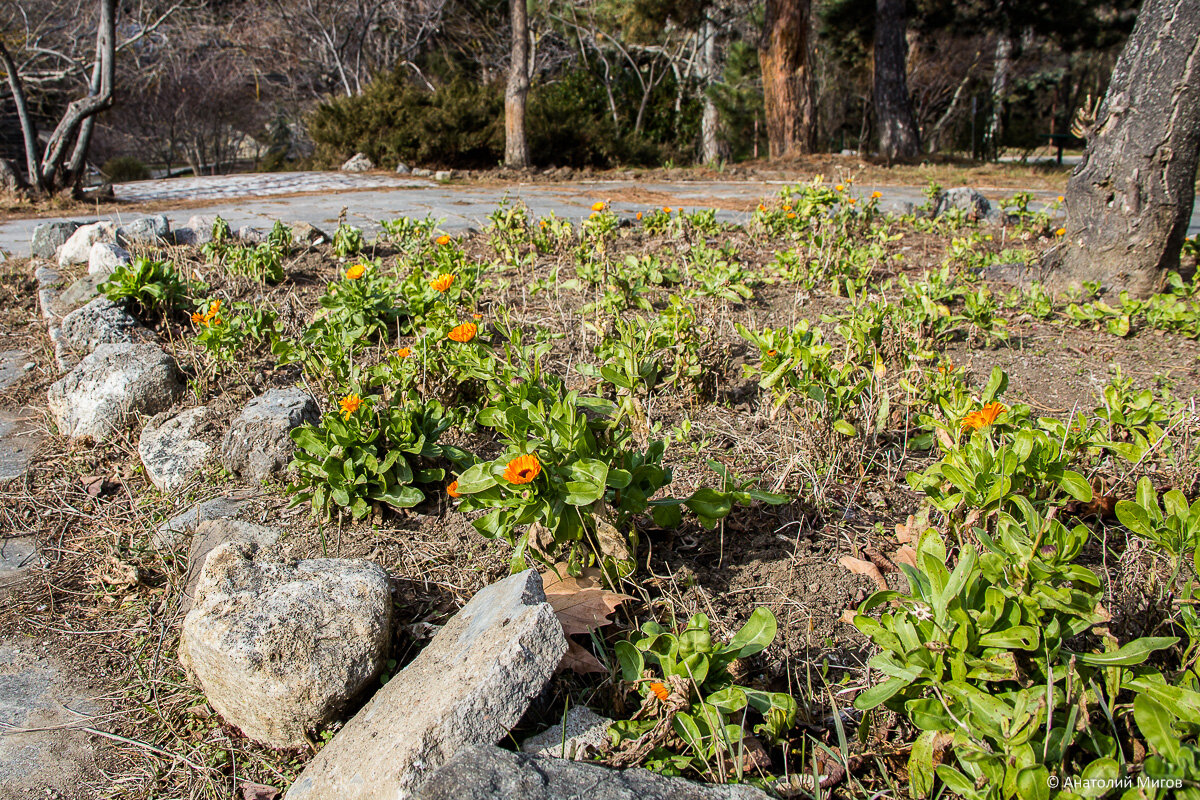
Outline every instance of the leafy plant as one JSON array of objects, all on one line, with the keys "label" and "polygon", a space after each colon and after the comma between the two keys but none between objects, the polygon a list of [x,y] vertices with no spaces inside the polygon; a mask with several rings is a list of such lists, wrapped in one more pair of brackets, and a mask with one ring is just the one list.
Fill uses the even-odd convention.
[{"label": "leafy plant", "polygon": [[191,295],[203,291],[205,287],[185,281],[169,262],[153,260],[145,257],[136,257],[127,264],[119,265],[99,287],[101,292],[112,302],[129,302],[142,312],[147,314],[160,313],[164,316],[169,316],[189,304]]}]

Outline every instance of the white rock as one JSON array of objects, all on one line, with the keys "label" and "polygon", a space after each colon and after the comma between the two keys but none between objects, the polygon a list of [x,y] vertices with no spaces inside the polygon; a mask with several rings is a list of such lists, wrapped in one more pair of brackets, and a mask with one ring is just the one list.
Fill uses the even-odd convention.
[{"label": "white rock", "polygon": [[173,491],[181,487],[198,472],[212,452],[212,446],[198,437],[200,431],[204,426],[207,409],[202,406],[186,410],[174,416],[158,415],[144,427],[139,438],[138,452],[148,477],[156,488],[165,492]]},{"label": "white rock", "polygon": [[153,344],[101,344],[69,373],[48,389],[48,407],[60,433],[72,437],[91,436],[99,442],[134,422],[137,415],[152,415],[171,406],[183,391],[184,387],[174,360]]},{"label": "white rock", "polygon": [[118,227],[115,234],[118,243],[140,242],[152,244],[168,241],[170,236],[170,226],[169,219],[164,215],[159,215],[137,218]]},{"label": "white rock", "polygon": [[88,260],[88,274],[93,275],[98,275],[106,277],[112,274],[118,266],[130,263],[131,257],[130,253],[120,246],[112,243],[102,242],[96,242],[91,247]]},{"label": "white rock", "polygon": [[531,569],[485,588],[451,619],[409,666],[393,677],[325,746],[288,790],[286,800],[404,800],[437,768],[470,745],[494,743],[505,737],[552,676],[567,647],[562,627],[544,596],[540,576]]},{"label": "white rock", "polygon": [[374,169],[374,164],[366,155],[360,152],[355,154],[340,167],[341,171],[350,172],[366,172]]},{"label": "white rock", "polygon": [[210,552],[197,584],[195,602],[183,622],[179,650],[180,660],[221,716],[251,739],[277,748],[306,746],[308,732],[332,722],[346,703],[379,674],[391,631],[391,596],[387,574],[369,561],[341,559],[314,559],[285,564],[253,561],[253,545],[229,541]]},{"label": "white rock", "polygon": [[521,745],[521,752],[578,760],[588,759],[592,753],[600,751],[609,740],[608,728],[612,723],[611,719],[598,715],[585,706],[574,706],[568,712],[562,724],[556,724],[542,733],[527,739]]},{"label": "white rock", "polygon": [[58,251],[59,266],[68,266],[78,264],[88,263],[92,247],[97,242],[115,242],[115,226],[109,222],[99,222],[79,227],[65,242]]},{"label": "white rock", "polygon": [[185,614],[191,607],[197,586],[209,553],[227,542],[239,542],[251,546],[256,557],[262,557],[264,553],[269,553],[280,538],[280,532],[275,528],[227,518],[202,520],[195,527],[190,544],[181,609]]},{"label": "white rock", "polygon": [[44,259],[53,259],[56,251],[80,226],[80,222],[70,221],[42,223],[36,226],[31,237],[31,253],[34,257]]},{"label": "white rock", "polygon": [[219,496],[195,504],[185,510],[174,515],[159,525],[151,538],[151,545],[159,550],[174,551],[195,532],[200,524],[209,520],[224,519],[236,516],[247,504],[246,500],[223,496]]},{"label": "white rock", "polygon": [[286,469],[294,451],[294,444],[288,434],[294,428],[306,422],[315,422],[319,417],[318,407],[305,391],[294,389],[274,389],[249,402],[231,425],[222,443],[221,458],[223,465],[236,474],[256,480],[267,478]]},{"label": "white rock", "polygon": [[92,353],[100,344],[126,343],[135,341],[135,335],[142,327],[139,322],[128,313],[123,306],[103,297],[98,297],[63,317],[60,325],[61,341],[65,347],[82,354]]},{"label": "white rock", "polygon": [[395,172],[398,174],[410,174],[412,170],[405,163],[401,162],[396,166]]},{"label": "white rock", "polygon": [[434,173],[434,178],[436,181],[443,182],[450,181],[454,175],[453,171],[447,170],[441,170]]}]

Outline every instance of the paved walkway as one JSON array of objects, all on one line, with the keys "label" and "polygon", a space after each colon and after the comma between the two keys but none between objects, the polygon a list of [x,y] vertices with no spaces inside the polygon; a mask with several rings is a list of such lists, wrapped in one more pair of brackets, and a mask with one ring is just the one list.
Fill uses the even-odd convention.
[{"label": "paved walkway", "polygon": [[[174,201],[190,207],[165,212],[175,227],[181,226],[195,213],[224,216],[235,229],[243,225],[270,227],[276,219],[291,223],[305,221],[328,230],[335,226],[341,208],[346,207],[348,221],[372,234],[379,229],[378,221],[406,217],[443,219],[443,229],[454,233],[486,225],[487,217],[504,197],[520,198],[539,216],[550,212],[576,220],[585,217],[595,200],[611,200],[616,212],[630,217],[637,211],[664,205],[689,208],[718,207],[720,220],[742,222],[750,216],[746,210],[763,197],[776,195],[784,181],[706,182],[648,182],[625,180],[498,185],[440,184],[428,179],[378,173],[301,172],[248,174],[148,181],[115,186],[119,198],[143,201]],[[895,212],[924,201],[921,186],[874,186],[865,184],[854,187],[854,193],[862,197],[877,189],[883,194],[882,208]],[[48,219],[27,219],[0,224],[0,249],[16,254],[27,254],[32,228]],[[1193,215],[1189,235],[1200,232],[1200,206]],[[106,215],[115,220],[142,215],[134,210]],[[1034,192],[1038,201],[1051,200],[1053,192]],[[1012,191],[985,191],[995,201]],[[82,221],[93,220],[95,216],[79,215],[68,218]]]}]

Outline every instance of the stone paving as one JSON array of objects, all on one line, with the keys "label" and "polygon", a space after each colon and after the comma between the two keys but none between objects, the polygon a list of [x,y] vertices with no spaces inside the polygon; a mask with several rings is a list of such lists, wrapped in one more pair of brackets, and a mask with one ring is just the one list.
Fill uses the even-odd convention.
[{"label": "stone paving", "polygon": [[309,172],[258,173],[166,179],[141,181],[114,185],[114,193],[118,200],[133,202],[176,200],[203,200],[228,199],[255,196],[270,196],[310,192],[333,192],[371,188],[395,188],[425,186],[430,184],[429,180],[376,173]]}]

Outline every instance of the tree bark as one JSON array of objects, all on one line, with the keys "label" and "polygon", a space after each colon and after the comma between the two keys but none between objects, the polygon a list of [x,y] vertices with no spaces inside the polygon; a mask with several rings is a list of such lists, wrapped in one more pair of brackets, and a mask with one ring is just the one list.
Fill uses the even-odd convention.
[{"label": "tree bark", "polygon": [[39,194],[44,191],[37,159],[37,142],[36,131],[32,118],[29,113],[22,83],[15,64],[4,43],[0,39],[0,62],[4,64],[22,131],[26,156],[27,183]]},{"label": "tree bark", "polygon": [[759,58],[763,82],[765,116],[771,159],[785,158],[814,152],[816,143],[816,101],[811,60],[811,0],[767,0],[763,34],[759,49]]},{"label": "tree bark", "polygon": [[1009,85],[1013,47],[1013,42],[1005,3],[1001,2],[999,29],[996,42],[991,90],[992,105],[987,134],[987,141],[992,157],[998,159],[1004,130],[1004,114]]},{"label": "tree bark", "polygon": [[529,152],[526,136],[526,102],[530,84],[529,75],[529,33],[526,0],[509,0],[512,31],[511,62],[505,94],[505,165],[511,168],[519,169],[529,167]]},{"label": "tree bark", "polygon": [[1055,289],[1096,279],[1111,291],[1127,290],[1140,297],[1161,289],[1168,271],[1177,268],[1193,204],[1200,148],[1200,2],[1196,0],[1145,0],[1132,34],[1114,68],[1107,92],[1087,135],[1087,146],[1082,162],[1071,174],[1066,193],[1067,218],[1063,243],[1044,260],[1049,282]]},{"label": "tree bark", "polygon": [[711,93],[719,78],[720,68],[718,55],[716,26],[706,13],[700,32],[703,39],[701,65],[703,77],[701,131],[701,161],[706,164],[715,164],[723,159],[723,143],[720,138],[720,114]]},{"label": "tree bark", "polygon": [[876,0],[876,21],[874,51],[874,103],[879,136],[880,152],[887,160],[916,157],[921,151],[920,134],[914,116],[907,84],[907,54],[905,0]]}]

